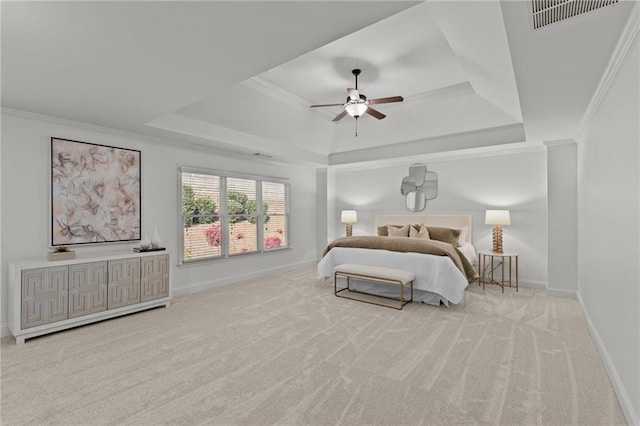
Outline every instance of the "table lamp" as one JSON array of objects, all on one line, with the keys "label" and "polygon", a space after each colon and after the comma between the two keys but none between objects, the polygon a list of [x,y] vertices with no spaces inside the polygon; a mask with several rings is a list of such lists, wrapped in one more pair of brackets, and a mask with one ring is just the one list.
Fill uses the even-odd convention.
[{"label": "table lamp", "polygon": [[348,237],[352,236],[352,224],[357,222],[357,212],[354,210],[343,210],[341,214],[341,222],[346,224],[346,236]]},{"label": "table lamp", "polygon": [[485,225],[493,225],[493,246],[492,251],[495,253],[503,253],[502,239],[502,225],[510,225],[510,217],[509,210],[486,210],[485,221]]}]

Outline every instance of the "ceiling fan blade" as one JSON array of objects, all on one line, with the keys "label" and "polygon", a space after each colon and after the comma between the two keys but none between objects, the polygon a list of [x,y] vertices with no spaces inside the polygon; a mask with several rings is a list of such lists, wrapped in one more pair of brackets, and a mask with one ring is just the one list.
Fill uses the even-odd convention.
[{"label": "ceiling fan blade", "polygon": [[349,88],[347,89],[349,96],[349,97],[351,100],[358,101],[360,100],[360,96],[358,90],[353,88]]},{"label": "ceiling fan blade", "polygon": [[323,107],[338,106],[342,106],[345,104],[343,103],[337,103],[335,104],[324,104],[312,105],[309,107]]},{"label": "ceiling fan blade", "polygon": [[346,109],[339,114],[331,121],[336,122],[342,119],[347,113]]},{"label": "ceiling fan blade", "polygon": [[370,99],[368,103],[372,105],[386,103],[400,102],[404,101],[402,96],[392,96],[394,97],[379,98],[375,99]]},{"label": "ceiling fan blade", "polygon": [[386,116],[386,115],[370,107],[369,106],[365,112],[380,120],[385,118]]}]

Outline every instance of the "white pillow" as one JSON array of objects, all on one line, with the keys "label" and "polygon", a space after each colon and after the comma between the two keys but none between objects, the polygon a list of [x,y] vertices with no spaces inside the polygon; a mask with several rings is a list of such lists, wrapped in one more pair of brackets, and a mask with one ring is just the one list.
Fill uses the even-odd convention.
[{"label": "white pillow", "polygon": [[420,225],[420,229],[418,231],[414,226],[410,226],[409,233],[409,237],[416,238],[430,239],[429,233],[427,227],[423,225]]},{"label": "white pillow", "polygon": [[388,234],[389,237],[408,237],[409,235],[409,231],[410,225],[405,225],[404,227],[398,228],[391,226],[387,226]]},{"label": "white pillow", "polygon": [[459,247],[459,249],[463,254],[469,260],[472,265],[477,266],[478,264],[478,257],[474,248],[471,243],[467,243]]},{"label": "white pillow", "polygon": [[460,230],[460,234],[458,238],[457,245],[459,247],[460,247],[467,243],[467,241],[468,227],[463,227],[461,228],[455,228]]}]

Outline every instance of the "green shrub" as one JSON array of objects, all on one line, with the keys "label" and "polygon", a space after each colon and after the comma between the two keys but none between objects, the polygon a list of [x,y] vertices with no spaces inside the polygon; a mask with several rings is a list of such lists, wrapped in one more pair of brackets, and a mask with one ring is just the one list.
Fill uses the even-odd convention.
[{"label": "green shrub", "polygon": [[195,224],[203,224],[210,223],[214,221],[213,215],[215,214],[216,204],[212,198],[208,196],[195,196],[193,189],[190,185],[183,185],[182,189],[183,211],[184,222],[185,227],[189,227]]},{"label": "green shrub", "polygon": [[234,191],[229,191],[227,194],[227,199],[229,204],[229,201],[234,201],[239,203],[244,208],[246,205],[248,200],[248,196],[245,194],[240,192]]},{"label": "green shrub", "polygon": [[[228,198],[227,203],[227,211],[229,215],[242,215],[245,211],[245,206],[241,202],[236,199]],[[240,216],[229,216],[230,223],[234,223],[238,221],[244,220],[244,217]]]},{"label": "green shrub", "polygon": [[212,216],[215,214],[216,205],[214,201],[211,197],[207,196],[201,196],[195,198],[195,212],[201,216],[197,218],[193,218],[200,224],[210,223],[214,221]]},{"label": "green shrub", "polygon": [[195,198],[192,186],[186,185],[182,185],[182,197],[184,224],[185,227],[188,227],[192,225],[192,216],[195,209]]},{"label": "green shrub", "polygon": [[[248,221],[252,224],[256,224],[257,220],[257,216],[256,201],[254,200],[248,200],[246,206],[246,216]],[[262,208],[262,213],[266,216],[268,209],[268,203],[263,201]]]},{"label": "green shrub", "polygon": [[[186,228],[196,224],[205,224],[215,222],[216,218],[214,217],[217,206],[214,200],[208,196],[195,196],[193,189],[190,185],[183,185],[182,200],[183,198],[183,214]],[[229,219],[230,223],[234,223],[247,220],[252,224],[256,224],[257,220],[256,200],[250,200],[246,194],[236,191],[229,191],[227,194],[227,212],[230,216]],[[268,203],[263,202],[262,209],[262,213],[265,214],[265,222],[269,220],[266,214],[268,210]]]}]

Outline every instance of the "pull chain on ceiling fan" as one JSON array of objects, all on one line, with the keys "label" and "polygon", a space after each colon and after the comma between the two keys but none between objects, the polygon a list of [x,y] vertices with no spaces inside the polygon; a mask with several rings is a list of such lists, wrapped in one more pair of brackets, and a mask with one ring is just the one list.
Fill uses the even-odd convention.
[{"label": "pull chain on ceiling fan", "polygon": [[383,119],[387,116],[369,106],[372,105],[385,103],[402,102],[403,96],[395,96],[383,98],[369,99],[363,94],[359,93],[358,88],[358,77],[361,73],[361,69],[353,69],[352,72],[355,78],[355,88],[347,88],[348,95],[345,103],[311,105],[311,107],[320,107],[343,106],[344,110],[335,117],[332,121],[337,122],[347,115],[354,117],[356,121],[356,131],[355,135],[357,136],[357,119],[361,116],[366,113],[374,117],[379,120]]}]

